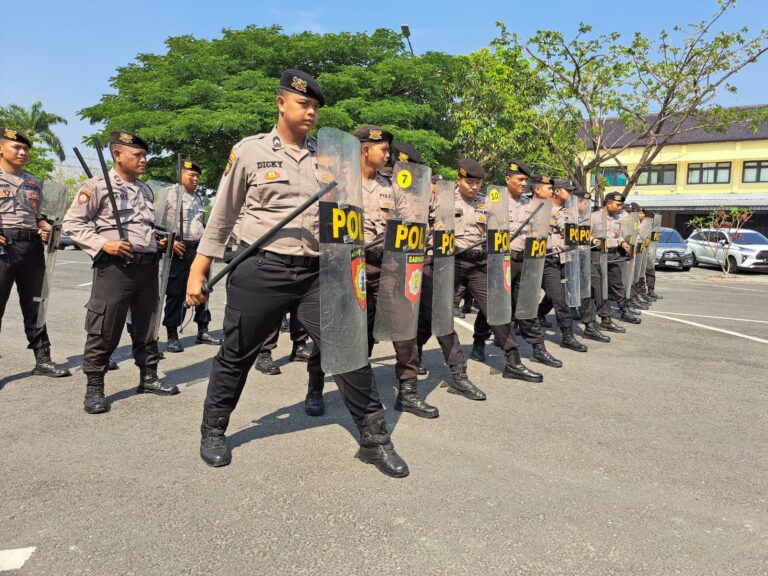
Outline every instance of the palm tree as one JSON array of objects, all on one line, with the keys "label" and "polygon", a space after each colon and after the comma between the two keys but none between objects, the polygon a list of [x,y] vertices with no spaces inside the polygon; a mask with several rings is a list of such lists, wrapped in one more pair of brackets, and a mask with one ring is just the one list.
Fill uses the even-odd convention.
[{"label": "palm tree", "polygon": [[34,140],[42,140],[61,161],[65,160],[65,155],[62,144],[58,136],[51,130],[51,126],[58,124],[67,124],[66,118],[42,110],[42,102],[38,101],[31,105],[29,109],[13,104],[0,108],[0,123],[17,130]]}]

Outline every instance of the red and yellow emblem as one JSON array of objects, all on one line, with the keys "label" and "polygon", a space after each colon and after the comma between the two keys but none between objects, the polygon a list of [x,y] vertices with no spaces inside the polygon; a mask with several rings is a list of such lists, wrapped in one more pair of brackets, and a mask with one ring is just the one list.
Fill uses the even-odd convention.
[{"label": "red and yellow emblem", "polygon": [[424,256],[409,256],[407,261],[405,283],[405,297],[415,305],[419,302],[422,285]]},{"label": "red and yellow emblem", "polygon": [[274,180],[280,177],[280,173],[278,171],[272,170],[268,170],[265,174],[264,178],[267,180]]},{"label": "red and yellow emblem", "polygon": [[511,286],[511,261],[506,257],[503,264],[504,282],[504,289],[511,294],[512,289]]},{"label": "red and yellow emblem", "polygon": [[236,156],[234,152],[231,152],[228,159],[225,169],[224,174],[224,176],[227,176],[231,170],[232,167],[236,159]]},{"label": "red and yellow emblem", "polygon": [[352,281],[356,298],[359,306],[362,311],[366,311],[366,282],[365,261],[364,257],[358,257],[351,260],[351,271]]}]

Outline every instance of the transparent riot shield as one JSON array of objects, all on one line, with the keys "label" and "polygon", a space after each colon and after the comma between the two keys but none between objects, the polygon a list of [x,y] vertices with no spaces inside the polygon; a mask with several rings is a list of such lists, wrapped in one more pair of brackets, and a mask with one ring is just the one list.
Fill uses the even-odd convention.
[{"label": "transparent riot shield", "polygon": [[591,209],[590,201],[583,198],[579,198],[578,206],[579,264],[579,273],[580,293],[582,299],[591,297],[591,267],[592,255],[591,227],[590,223]]},{"label": "transparent riot shield", "polygon": [[48,307],[61,233],[61,226],[69,201],[70,192],[66,185],[52,181],[47,181],[43,184],[41,212],[51,226],[49,237],[45,247],[45,271],[40,294],[33,299],[39,303],[36,324],[36,328],[42,328],[46,323]]},{"label": "transparent riot shield", "polygon": [[176,223],[180,221],[182,207],[183,189],[181,184],[172,184],[151,179],[147,184],[153,192],[153,202],[155,213],[155,228],[163,234],[167,240],[166,248],[161,257],[160,269],[158,285],[158,301],[156,307],[154,334],[153,340],[158,340],[163,315],[164,305],[170,274],[172,262],[174,257],[173,246],[177,236]]},{"label": "transparent riot shield", "polygon": [[454,197],[454,183],[447,180],[439,180],[436,185],[436,189],[433,197],[434,209],[434,220],[432,234],[433,257],[432,296],[432,333],[436,336],[442,336],[453,332],[453,308],[455,265],[455,220]]},{"label": "transparent riot shield", "polygon": [[608,297],[608,270],[607,219],[607,215],[604,210],[600,210],[592,214],[591,219],[591,233],[593,238],[599,240],[599,244],[594,248],[599,251],[599,266],[601,278],[601,286],[602,294],[604,299]]},{"label": "transparent riot shield", "polygon": [[490,325],[498,325],[509,324],[512,319],[511,278],[511,255],[509,249],[509,211],[508,206],[509,198],[505,186],[490,186],[486,189],[487,207],[486,247],[487,259],[487,320]]},{"label": "transparent riot shield", "polygon": [[354,136],[332,128],[322,128],[318,135],[318,160],[321,185],[336,180],[337,186],[322,198],[319,204],[320,274],[320,324],[322,345],[321,364],[324,372],[339,374],[356,370],[366,365],[368,360],[365,257],[364,250],[362,183],[359,142]]},{"label": "transparent riot shield", "polygon": [[563,268],[566,303],[569,307],[580,307],[581,293],[581,276],[579,242],[579,198],[572,194],[565,205],[566,221],[563,233],[564,237],[565,249],[561,256]]},{"label": "transparent riot shield", "polygon": [[533,198],[530,205],[532,213],[535,211],[530,223],[530,231],[525,244],[519,290],[515,312],[515,319],[532,319],[537,317],[543,274],[549,225],[552,209],[551,200],[544,200]]},{"label": "transparent riot shield", "polygon": [[637,252],[637,240],[639,228],[638,220],[638,214],[635,212],[630,212],[627,216],[621,220],[621,229],[622,235],[625,241],[629,246],[629,251],[625,260],[621,262],[622,279],[625,297],[630,298],[634,277],[635,260]]},{"label": "transparent riot shield", "polygon": [[637,251],[635,260],[634,281],[636,284],[641,278],[645,276],[645,270],[647,262],[648,253],[648,249],[651,239],[650,239],[653,223],[652,218],[644,217],[639,223],[639,227],[637,243]]},{"label": "transparent riot shield", "polygon": [[384,249],[374,327],[374,337],[381,341],[400,341],[416,338],[426,242],[426,229],[431,191],[431,170],[428,166],[398,161],[394,166],[392,188],[395,207],[389,210],[385,233]]},{"label": "transparent riot shield", "polygon": [[655,214],[653,218],[651,236],[650,235],[651,242],[649,248],[648,258],[652,266],[654,266],[656,261],[656,257],[660,235],[662,216],[661,214]]}]

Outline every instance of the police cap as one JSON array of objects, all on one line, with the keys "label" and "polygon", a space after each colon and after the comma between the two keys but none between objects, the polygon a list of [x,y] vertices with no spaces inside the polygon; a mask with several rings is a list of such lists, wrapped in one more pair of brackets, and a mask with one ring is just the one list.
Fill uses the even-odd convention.
[{"label": "police cap", "polygon": [[485,172],[483,166],[479,161],[472,159],[461,159],[459,162],[459,176],[465,178],[470,178],[485,179]]},{"label": "police cap", "polygon": [[361,143],[371,142],[376,143],[385,142],[392,143],[393,138],[393,134],[377,125],[369,124],[364,124],[355,131],[354,135]]},{"label": "police cap", "polygon": [[199,173],[197,174],[201,174],[201,169],[199,165],[194,162],[190,160],[183,160],[182,163],[182,168],[184,169],[193,171]]},{"label": "police cap", "polygon": [[110,133],[109,146],[120,145],[129,147],[138,148],[148,151],[148,144],[145,140],[134,134],[123,131],[115,131]]},{"label": "police cap", "polygon": [[32,141],[19,132],[13,129],[5,127],[0,127],[0,139],[3,139],[18,142],[25,144],[29,147],[32,147]]},{"label": "police cap", "polygon": [[553,189],[562,188],[572,193],[576,190],[576,187],[571,180],[563,179],[554,179]]},{"label": "police cap", "polygon": [[393,157],[395,161],[409,162],[417,164],[423,164],[422,157],[412,144],[404,142],[393,142],[392,146],[393,148]]},{"label": "police cap", "polygon": [[317,81],[310,75],[302,71],[294,69],[288,69],[282,73],[279,86],[278,91],[282,90],[309,97],[316,99],[319,103],[321,108],[325,103],[325,97]]},{"label": "police cap", "polygon": [[617,192],[611,192],[605,195],[604,196],[604,202],[614,201],[623,203],[624,199],[623,195],[621,193]]},{"label": "police cap", "polygon": [[527,164],[517,160],[512,159],[507,162],[506,169],[506,175],[522,174],[526,176],[531,177],[531,171]]},{"label": "police cap", "polygon": [[536,174],[531,177],[531,181],[536,184],[548,184],[550,185],[554,184],[554,179],[549,176],[540,174]]}]

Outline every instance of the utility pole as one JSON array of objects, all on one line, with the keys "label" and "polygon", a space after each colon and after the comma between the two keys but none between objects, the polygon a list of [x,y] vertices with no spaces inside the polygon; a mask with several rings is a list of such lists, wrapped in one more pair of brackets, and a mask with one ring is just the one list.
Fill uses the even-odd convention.
[{"label": "utility pole", "polygon": [[410,39],[410,34],[411,36],[410,30],[408,25],[401,25],[401,29],[403,37],[405,38],[408,44],[412,56],[416,56],[415,55]]}]

